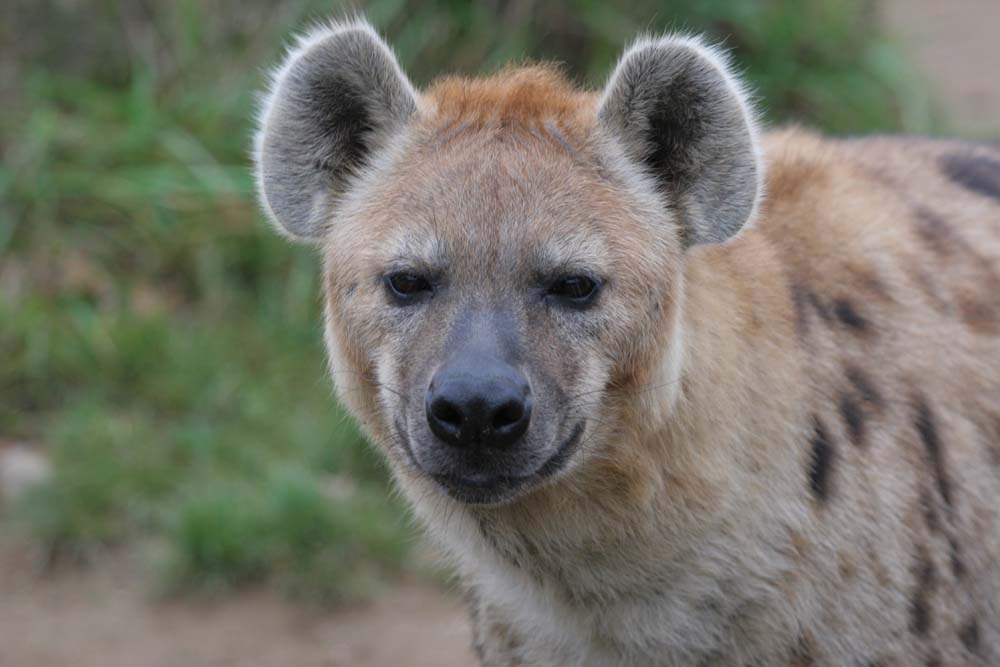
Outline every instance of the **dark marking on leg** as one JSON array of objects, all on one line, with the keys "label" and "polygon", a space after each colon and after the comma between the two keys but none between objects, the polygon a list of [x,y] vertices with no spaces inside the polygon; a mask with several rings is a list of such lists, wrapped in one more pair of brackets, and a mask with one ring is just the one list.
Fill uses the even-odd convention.
[{"label": "dark marking on leg", "polygon": [[980,649],[980,632],[978,620],[973,618],[963,626],[959,632],[959,637],[962,643],[969,652],[974,654],[978,654]]},{"label": "dark marking on leg", "polygon": [[925,636],[928,632],[930,625],[930,610],[928,600],[923,597],[916,597],[911,600],[911,615],[910,628],[911,632],[919,636]]},{"label": "dark marking on leg", "polygon": [[808,300],[808,296],[804,288],[796,284],[791,284],[790,289],[791,297],[795,312],[796,318],[796,328],[800,336],[805,336],[809,330],[809,319],[807,310]]},{"label": "dark marking on leg", "polygon": [[846,376],[859,397],[867,404],[877,409],[881,409],[884,405],[883,397],[875,387],[867,374],[859,368],[855,366],[850,365],[845,368]]},{"label": "dark marking on leg", "polygon": [[840,412],[845,424],[852,443],[856,446],[863,447],[867,444],[865,440],[865,417],[861,407],[852,396],[845,394],[840,397],[839,406]]},{"label": "dark marking on leg", "polygon": [[925,488],[921,488],[919,499],[920,504],[928,530],[932,533],[938,533],[941,529],[941,524],[934,503],[931,493]]},{"label": "dark marking on leg", "polygon": [[813,432],[811,443],[811,455],[809,469],[809,480],[812,493],[819,502],[824,503],[829,499],[832,468],[836,454],[825,429],[818,417],[814,417]]},{"label": "dark marking on leg", "polygon": [[936,655],[932,655],[934,656],[929,657],[926,663],[926,667],[943,667],[940,656]]},{"label": "dark marking on leg", "polygon": [[976,194],[1000,200],[1000,161],[983,155],[959,154],[950,154],[941,158],[941,169],[950,180]]},{"label": "dark marking on leg", "polygon": [[931,612],[929,599],[936,584],[936,572],[926,546],[918,545],[917,550],[917,556],[913,573],[915,581],[915,585],[910,607],[911,614],[910,625],[911,632],[919,636],[926,636],[932,624]]},{"label": "dark marking on leg", "polygon": [[862,334],[866,334],[870,332],[870,324],[868,320],[860,314],[852,303],[848,299],[841,298],[834,301],[834,313],[837,319],[843,324],[855,332]]},{"label": "dark marking on leg", "polygon": [[948,536],[950,562],[955,579],[961,579],[965,576],[966,569],[960,543],[956,540],[954,536]]},{"label": "dark marking on leg", "polygon": [[808,287],[798,283],[792,283],[790,287],[792,301],[796,314],[797,331],[803,336],[808,333],[810,322],[810,310],[815,312],[821,320],[828,324],[833,322],[835,316],[830,306],[824,303],[817,294]]},{"label": "dark marking on leg", "polygon": [[816,293],[810,290],[807,290],[806,294],[808,302],[824,322],[831,323],[833,320],[833,314],[828,306],[822,302]]},{"label": "dark marking on leg", "polygon": [[924,207],[918,207],[915,211],[915,220],[914,227],[918,237],[927,247],[933,253],[943,258],[949,257],[964,243],[955,231],[943,218],[933,211]]},{"label": "dark marking on leg", "polygon": [[925,398],[918,395],[914,400],[916,413],[915,426],[926,451],[928,459],[934,473],[940,495],[949,509],[953,507],[952,489],[934,415]]},{"label": "dark marking on leg", "polygon": [[843,394],[839,400],[839,409],[852,443],[860,447],[866,447],[867,419],[871,414],[882,409],[884,405],[884,399],[866,374],[859,367],[848,365],[844,371],[852,390]]}]

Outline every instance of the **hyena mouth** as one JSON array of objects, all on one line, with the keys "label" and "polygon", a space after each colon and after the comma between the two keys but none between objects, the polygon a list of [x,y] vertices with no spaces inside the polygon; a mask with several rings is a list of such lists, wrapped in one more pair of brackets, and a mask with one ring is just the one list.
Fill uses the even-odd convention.
[{"label": "hyena mouth", "polygon": [[[580,421],[575,425],[567,438],[561,443],[553,454],[535,471],[526,475],[512,475],[494,474],[488,471],[459,474],[424,472],[437,484],[440,489],[454,500],[471,505],[488,505],[506,502],[550,478],[564,468],[580,445],[585,428],[585,421]],[[420,468],[419,461],[408,451],[411,460]],[[404,437],[404,447],[408,449],[409,445]]]}]

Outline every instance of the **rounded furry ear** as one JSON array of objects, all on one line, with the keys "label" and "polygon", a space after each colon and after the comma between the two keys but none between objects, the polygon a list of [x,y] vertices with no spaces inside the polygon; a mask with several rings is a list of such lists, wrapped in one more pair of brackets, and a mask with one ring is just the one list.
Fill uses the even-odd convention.
[{"label": "rounded furry ear", "polygon": [[272,77],[271,87],[265,96],[256,139],[254,157],[258,191],[262,206],[277,228],[298,239],[322,238],[338,200],[348,188],[352,176],[365,166],[392,135],[401,128],[416,109],[416,95],[389,48],[366,22],[357,21],[321,26],[301,38]]},{"label": "rounded furry ear", "polygon": [[624,54],[604,90],[599,109],[599,123],[620,140],[628,156],[642,165],[653,178],[670,206],[679,213],[685,245],[722,242],[736,233],[752,217],[762,189],[763,166],[758,146],[756,123],[746,92],[730,71],[725,55],[690,37],[670,36],[639,41]]}]

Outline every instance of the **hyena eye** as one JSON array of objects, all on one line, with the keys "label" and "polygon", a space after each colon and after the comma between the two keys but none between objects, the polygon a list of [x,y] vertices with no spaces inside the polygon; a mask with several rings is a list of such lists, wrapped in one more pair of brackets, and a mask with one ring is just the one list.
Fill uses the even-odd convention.
[{"label": "hyena eye", "polygon": [[551,284],[547,291],[547,295],[576,306],[585,306],[592,302],[599,290],[599,282],[587,276],[580,275],[576,276],[568,276],[560,278]]},{"label": "hyena eye", "polygon": [[428,279],[419,275],[408,272],[397,272],[385,276],[385,282],[391,294],[400,301],[408,301],[423,294],[428,293],[433,289]]}]

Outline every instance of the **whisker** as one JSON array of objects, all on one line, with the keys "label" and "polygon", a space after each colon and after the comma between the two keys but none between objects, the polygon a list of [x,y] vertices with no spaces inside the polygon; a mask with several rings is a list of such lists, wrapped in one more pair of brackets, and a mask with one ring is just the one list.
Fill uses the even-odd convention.
[{"label": "whisker", "polygon": [[[376,389],[384,389],[395,395],[404,401],[407,399],[402,392],[385,383],[377,381],[369,375],[360,371],[349,369],[330,369],[330,373],[334,375],[342,373],[346,373],[361,376],[362,382]],[[359,389],[352,389],[355,391],[359,391]]]}]

